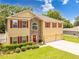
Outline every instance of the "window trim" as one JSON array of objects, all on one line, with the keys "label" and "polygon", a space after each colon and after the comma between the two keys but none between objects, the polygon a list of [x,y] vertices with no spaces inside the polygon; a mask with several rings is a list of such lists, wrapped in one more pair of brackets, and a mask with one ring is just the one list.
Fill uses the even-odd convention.
[{"label": "window trim", "polygon": [[[27,22],[23,20],[22,23],[22,28],[26,28],[27,26],[27,24],[26,26]],[[25,22],[24,26],[25,24],[25,27],[23,27],[23,26],[23,22]]]},{"label": "window trim", "polygon": [[58,23],[58,28],[62,28],[62,23]]},{"label": "window trim", "polygon": [[57,23],[56,22],[52,22],[52,28],[56,28],[57,27]]},{"label": "window trim", "polygon": [[[35,23],[32,23],[32,30],[38,30],[38,24],[34,22]],[[34,28],[33,27],[36,27],[36,29]]]},{"label": "window trim", "polygon": [[[25,37],[27,36],[22,36],[22,44],[23,43],[25,43],[27,38]],[[23,42],[24,38],[25,40],[25,42]]]},{"label": "window trim", "polygon": [[[18,43],[18,37],[12,37],[12,44],[17,44]],[[17,41],[16,43],[13,42],[14,40]],[[16,38],[16,39],[15,40],[15,38]]]},{"label": "window trim", "polygon": [[46,28],[50,28],[50,22],[45,22],[45,26]]},{"label": "window trim", "polygon": [[[12,20],[12,28],[18,28],[18,20]],[[17,26],[16,27],[14,26],[16,22]]]}]

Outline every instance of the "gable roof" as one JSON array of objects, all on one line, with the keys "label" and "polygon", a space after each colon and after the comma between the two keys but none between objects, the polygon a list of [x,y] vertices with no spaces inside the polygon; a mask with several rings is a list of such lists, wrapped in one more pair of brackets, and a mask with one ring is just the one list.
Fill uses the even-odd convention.
[{"label": "gable roof", "polygon": [[[36,14],[29,10],[24,10],[24,11],[17,13],[14,15],[7,17],[7,19],[12,18],[16,18],[14,19],[18,18],[22,19],[33,18],[35,17],[40,19],[41,20],[51,22],[49,21],[53,21],[62,22],[62,21],[52,18],[50,18],[50,17],[39,14]],[[28,12],[29,14],[30,12],[31,16],[26,16]]]}]

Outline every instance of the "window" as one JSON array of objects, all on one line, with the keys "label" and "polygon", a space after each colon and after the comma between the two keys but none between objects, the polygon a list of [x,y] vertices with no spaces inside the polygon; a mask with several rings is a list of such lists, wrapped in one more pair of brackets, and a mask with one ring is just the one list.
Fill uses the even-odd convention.
[{"label": "window", "polygon": [[12,20],[12,28],[17,28],[18,26],[18,21],[16,20]]},{"label": "window", "polygon": [[50,27],[50,22],[45,22],[45,27]]},{"label": "window", "polygon": [[52,26],[53,28],[57,27],[57,23],[52,23]]},{"label": "window", "polygon": [[22,39],[22,43],[25,43],[26,41],[26,36],[23,36]]},{"label": "window", "polygon": [[26,26],[26,21],[22,21],[22,28],[25,28]]},{"label": "window", "polygon": [[18,43],[18,37],[12,37],[12,43],[14,44]]},{"label": "window", "polygon": [[62,27],[62,23],[58,23],[58,27],[61,28]]},{"label": "window", "polygon": [[33,22],[32,27],[33,30],[37,30],[38,25],[36,24],[38,23],[34,23]]}]

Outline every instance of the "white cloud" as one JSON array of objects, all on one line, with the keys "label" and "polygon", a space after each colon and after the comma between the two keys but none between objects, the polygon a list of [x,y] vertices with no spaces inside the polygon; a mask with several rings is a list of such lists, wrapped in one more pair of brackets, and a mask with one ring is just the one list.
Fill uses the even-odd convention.
[{"label": "white cloud", "polygon": [[38,0],[36,1],[41,1],[45,3],[42,5],[41,4],[42,10],[43,11],[45,12],[51,9],[54,9],[54,5],[53,7],[52,2],[54,0]]},{"label": "white cloud", "polygon": [[45,4],[43,6],[42,4],[42,9],[43,11],[47,11],[51,9],[54,9],[54,6],[52,4],[52,0],[43,0]]},{"label": "white cloud", "polygon": [[76,3],[79,3],[79,0],[76,0]]},{"label": "white cloud", "polygon": [[67,4],[69,0],[62,0],[64,6],[65,5]]}]

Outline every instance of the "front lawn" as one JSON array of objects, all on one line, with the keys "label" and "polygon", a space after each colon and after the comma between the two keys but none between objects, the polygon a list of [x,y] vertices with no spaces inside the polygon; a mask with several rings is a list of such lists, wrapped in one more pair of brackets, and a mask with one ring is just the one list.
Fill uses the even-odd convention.
[{"label": "front lawn", "polygon": [[74,55],[70,53],[65,52],[51,47],[47,46],[48,47],[44,47],[37,49],[31,50],[25,51],[27,52],[22,52],[18,54],[12,54],[8,55],[0,56],[0,59],[79,59],[79,56]]},{"label": "front lawn", "polygon": [[73,42],[79,43],[79,38],[69,35],[64,34],[64,40],[65,40]]}]

